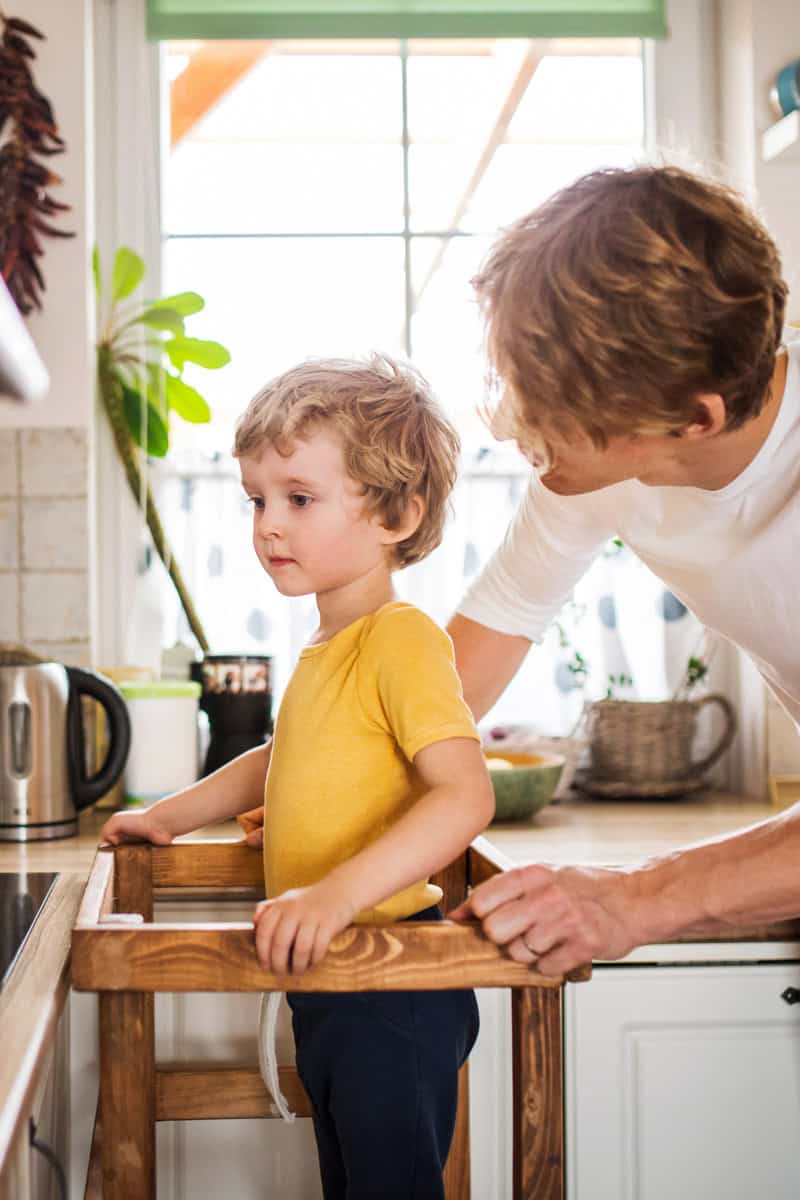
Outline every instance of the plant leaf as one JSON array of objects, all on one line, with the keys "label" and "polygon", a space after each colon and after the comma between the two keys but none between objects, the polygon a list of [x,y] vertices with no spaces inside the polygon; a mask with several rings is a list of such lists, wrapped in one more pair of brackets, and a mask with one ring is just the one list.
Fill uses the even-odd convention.
[{"label": "plant leaf", "polygon": [[206,423],[210,421],[211,415],[208,404],[196,389],[186,384],[181,378],[166,373],[166,384],[167,400],[169,407],[185,420],[192,423]]},{"label": "plant leaf", "polygon": [[169,408],[167,394],[167,371],[157,363],[148,363],[147,368],[148,378],[147,393],[149,405],[161,416],[163,422],[167,428]]},{"label": "plant leaf", "polygon": [[178,335],[182,335],[184,330],[183,318],[177,310],[165,307],[153,307],[147,309],[131,323],[135,324],[142,323],[150,327],[171,332]]},{"label": "plant leaf", "polygon": [[196,292],[187,291],[147,303],[151,307],[163,307],[173,309],[184,317],[197,313],[205,307],[205,300]]},{"label": "plant leaf", "polygon": [[164,343],[164,348],[174,366],[180,371],[188,360],[207,369],[217,369],[226,365],[230,360],[230,352],[218,342],[192,338],[176,337]]},{"label": "plant leaf", "polygon": [[123,411],[128,427],[137,445],[141,446],[150,457],[165,457],[169,444],[168,430],[162,416],[149,401],[149,388],[148,392],[147,419],[147,446],[143,446],[142,413],[142,394],[120,379]]},{"label": "plant leaf", "polygon": [[127,247],[120,247],[115,256],[112,274],[112,302],[116,302],[131,294],[141,281],[144,275],[145,268],[142,258]]},{"label": "plant leaf", "polygon": [[96,297],[98,308],[102,298],[102,281],[99,248],[95,243],[92,253],[92,267]]}]

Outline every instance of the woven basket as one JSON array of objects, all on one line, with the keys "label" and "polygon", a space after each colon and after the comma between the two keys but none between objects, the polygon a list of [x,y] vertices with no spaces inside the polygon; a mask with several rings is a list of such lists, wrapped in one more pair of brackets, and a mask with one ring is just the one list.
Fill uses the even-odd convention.
[{"label": "woven basket", "polygon": [[[655,785],[697,777],[712,766],[728,748],[736,732],[736,718],[728,699],[718,694],[712,694],[696,700],[653,702],[602,700],[591,705],[587,719],[591,764],[586,783],[590,787],[592,781],[645,785],[650,792]],[[724,728],[713,749],[699,760],[692,757],[698,712],[709,704],[718,705],[724,717]]]}]

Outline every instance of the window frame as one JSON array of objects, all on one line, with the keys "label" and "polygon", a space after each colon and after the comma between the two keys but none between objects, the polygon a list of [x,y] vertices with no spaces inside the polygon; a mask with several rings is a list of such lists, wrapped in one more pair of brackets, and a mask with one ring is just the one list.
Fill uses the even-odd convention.
[{"label": "window frame", "polygon": [[[135,245],[151,266],[146,286],[150,294],[159,294],[162,183],[159,168],[166,132],[153,117],[164,102],[158,45],[146,40],[144,5],[138,0],[94,0],[94,91],[104,102],[95,106],[95,187],[98,244],[106,264],[119,244]],[[718,55],[717,35],[712,7],[687,0],[668,0],[669,38],[663,41],[644,40],[645,146],[647,154],[665,153],[690,163],[721,162],[716,96]],[[93,537],[97,604],[95,619],[99,663],[123,662],[144,522],[129,493],[99,406],[96,411],[93,463],[95,510]],[[729,773],[736,786],[751,794],[763,794],[766,757],[766,694],[742,655],[735,655],[729,668],[729,693],[736,696],[747,754],[733,761]],[[406,215],[406,255],[413,238]]]}]

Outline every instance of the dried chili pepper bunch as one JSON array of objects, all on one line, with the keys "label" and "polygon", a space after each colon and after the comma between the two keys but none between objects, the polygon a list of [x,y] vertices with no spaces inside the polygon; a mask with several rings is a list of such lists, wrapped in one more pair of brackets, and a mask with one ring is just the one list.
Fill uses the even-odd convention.
[{"label": "dried chili pepper bunch", "polygon": [[63,152],[66,146],[58,132],[52,108],[48,100],[35,86],[30,66],[36,56],[30,39],[44,40],[44,35],[26,21],[0,14],[2,37],[0,41],[0,175],[0,269],[17,306],[24,315],[41,306],[40,294],[46,287],[37,259],[43,255],[41,234],[67,238],[75,235],[53,227],[51,217],[71,207],[53,200],[46,189],[63,181],[42,159]]}]

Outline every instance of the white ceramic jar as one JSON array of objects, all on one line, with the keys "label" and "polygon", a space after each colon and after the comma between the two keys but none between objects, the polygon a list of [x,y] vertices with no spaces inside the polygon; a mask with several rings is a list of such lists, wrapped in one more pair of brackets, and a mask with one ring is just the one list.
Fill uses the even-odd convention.
[{"label": "white ceramic jar", "polygon": [[131,746],[124,777],[125,804],[129,806],[145,806],[196,781],[198,777],[198,702],[201,690],[200,685],[194,682],[167,680],[156,682],[124,681],[117,684],[128,708],[131,722]]}]

